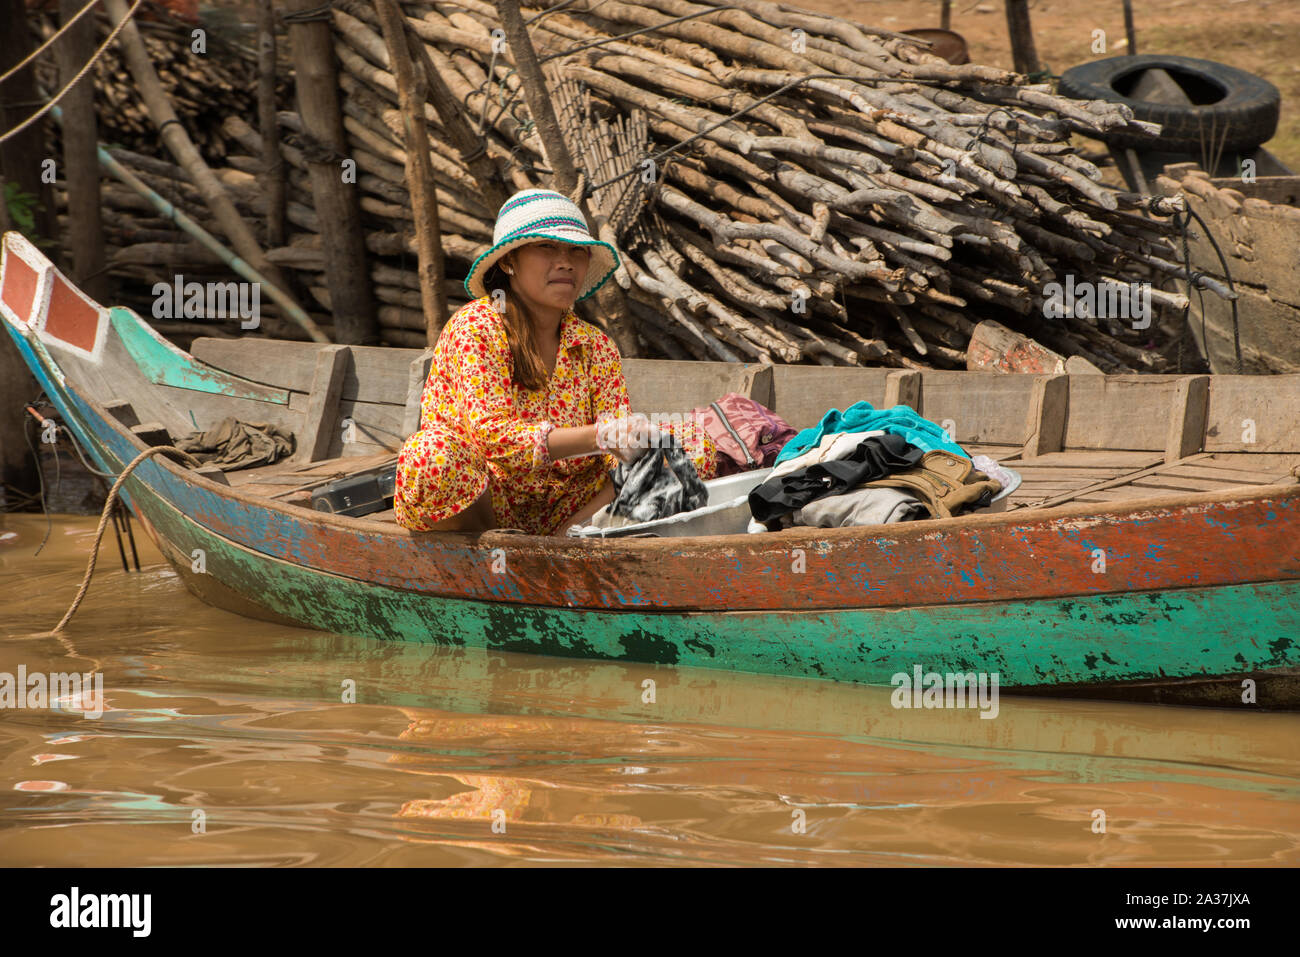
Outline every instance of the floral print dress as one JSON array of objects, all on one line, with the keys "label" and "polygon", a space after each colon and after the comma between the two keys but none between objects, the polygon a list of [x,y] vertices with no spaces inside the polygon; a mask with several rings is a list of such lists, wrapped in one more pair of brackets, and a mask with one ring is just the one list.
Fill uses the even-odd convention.
[{"label": "floral print dress", "polygon": [[[460,308],[440,333],[422,398],[420,430],[409,438],[399,454],[395,501],[396,521],[407,529],[422,530],[469,507],[490,483],[492,504],[498,526],[540,535],[555,534],[567,526],[567,520],[601,490],[618,460],[604,453],[551,462],[544,441],[551,427],[588,426],[600,415],[622,415],[631,411],[619,354],[608,336],[570,311],[561,320],[556,366],[543,389],[529,390],[512,383],[513,363],[503,319],[486,296]],[[673,434],[689,454],[702,480],[716,476],[717,448],[701,427],[689,417],[657,427]]]}]

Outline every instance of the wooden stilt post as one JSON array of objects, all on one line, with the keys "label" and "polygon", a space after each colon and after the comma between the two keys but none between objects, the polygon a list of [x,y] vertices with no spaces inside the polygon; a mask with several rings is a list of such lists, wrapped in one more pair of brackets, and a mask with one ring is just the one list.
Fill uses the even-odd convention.
[{"label": "wooden stilt post", "polygon": [[[43,181],[44,160],[53,158],[46,155],[46,124],[50,121],[46,117],[0,145],[0,177],[25,193],[36,197],[34,232],[29,238],[58,241],[53,185]],[[5,26],[0,31],[0,73],[5,72],[28,56],[36,46],[29,29],[24,0],[0,0],[0,22]],[[35,64],[31,64],[5,81],[0,98],[0,130],[8,131],[29,117],[38,101],[35,80]]]},{"label": "wooden stilt post", "polygon": [[[68,245],[74,265],[72,276],[87,294],[101,303],[108,300],[108,282],[105,273],[105,250],[100,198],[100,172],[97,154],[98,128],[94,102],[93,76],[87,74],[62,101],[64,122],[62,127],[63,163],[67,188],[67,225]],[[55,46],[61,85],[71,79],[91,57],[95,48],[93,18],[84,16]],[[66,24],[84,5],[83,0],[59,0],[60,21]]]},{"label": "wooden stilt post", "polygon": [[376,344],[380,338],[360,212],[360,200],[354,167],[349,176],[344,164],[348,148],[343,129],[332,31],[328,20],[308,13],[322,7],[317,0],[285,0],[283,18],[289,25],[298,105],[304,128],[304,156],[307,161],[315,210],[319,219],[337,342],[348,344]]},{"label": "wooden stilt post", "polygon": [[1127,55],[1137,55],[1136,33],[1132,5],[1132,0],[1123,0],[1123,8],[1126,36],[1128,43]]},{"label": "wooden stilt post", "polygon": [[406,174],[415,225],[422,307],[425,315],[427,346],[433,348],[447,318],[448,303],[444,281],[445,271],[437,198],[433,179],[424,109],[427,91],[422,73],[415,68],[403,15],[396,0],[374,0],[400,99],[405,142]]},{"label": "wooden stilt post", "polygon": [[[39,489],[38,471],[24,435],[26,413],[23,406],[37,395],[39,387],[7,333],[0,331],[0,481],[20,494],[35,494]],[[0,229],[16,228],[9,217],[3,191],[5,183],[13,183],[25,192],[44,198],[49,215],[38,215],[35,239],[50,235],[47,222],[53,215],[53,188],[40,182],[44,123],[38,123],[0,146]],[[5,72],[28,55],[35,46],[27,26],[24,0],[0,0],[0,21],[7,25],[0,32],[0,73]],[[0,98],[0,129],[11,129],[31,114],[36,96],[33,70],[29,67],[5,81]]]},{"label": "wooden stilt post", "polygon": [[1006,14],[1013,58],[1013,67],[1015,71],[1024,74],[1039,72],[1041,68],[1036,51],[1030,20],[1028,0],[1006,0]]},{"label": "wooden stilt post", "polygon": [[[496,0],[512,58],[521,78],[528,106],[554,175],[553,188],[572,197],[579,185],[577,171],[559,125],[552,99],[521,14],[518,0]],[[630,312],[623,291],[616,283],[608,282],[596,293],[596,304],[604,318],[607,329],[622,355],[633,356],[638,350],[635,334],[630,324]],[[589,222],[594,221],[585,197],[576,197],[577,204],[583,208]]]},{"label": "wooden stilt post", "polygon": [[285,163],[280,148],[279,126],[276,115],[276,82],[277,48],[272,0],[258,0],[258,112],[264,170],[264,191],[266,198],[266,241],[268,248],[279,248],[287,243]]},{"label": "wooden stilt post", "polygon": [[[0,331],[0,482],[22,495],[38,493],[39,487],[38,468],[24,435],[25,417],[24,404],[29,402],[39,393],[40,388],[8,334]],[[7,504],[12,505],[7,491],[5,497]]]},{"label": "wooden stilt post", "polygon": [[562,134],[555,111],[539,62],[522,17],[518,0],[496,0],[511,55],[522,82],[526,101],[554,175],[553,188],[570,196],[578,186],[577,170]]}]

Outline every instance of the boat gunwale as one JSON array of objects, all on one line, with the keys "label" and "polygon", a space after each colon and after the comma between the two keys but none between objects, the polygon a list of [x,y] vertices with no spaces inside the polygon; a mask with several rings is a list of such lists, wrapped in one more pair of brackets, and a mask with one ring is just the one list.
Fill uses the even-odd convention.
[{"label": "boat gunwale", "polygon": [[[165,456],[153,460],[175,477],[241,503],[344,530],[422,541],[445,541],[456,544],[485,542],[496,548],[502,542],[578,550],[628,552],[682,551],[691,545],[707,546],[734,545],[742,541],[800,546],[881,537],[880,529],[890,529],[891,537],[901,542],[956,528],[976,528],[1023,524],[1022,517],[1032,516],[1033,520],[1132,518],[1142,512],[1219,505],[1251,504],[1268,499],[1283,501],[1300,497],[1300,482],[1230,486],[1221,490],[1166,494],[1101,503],[1065,503],[1047,508],[1026,507],[995,513],[976,513],[883,525],[828,528],[797,526],[766,533],[652,538],[614,537],[577,538],[526,534],[489,530],[481,533],[409,530],[395,523],[314,510],[214,481]],[[141,452],[149,447],[97,401],[69,381],[66,385],[109,425]]]},{"label": "boat gunwale", "polygon": [[[636,554],[730,546],[757,538],[754,544],[775,543],[795,547],[881,537],[880,529],[891,529],[889,537],[901,543],[958,528],[976,528],[1023,524],[1021,516],[1031,514],[1034,520],[1127,518],[1144,511],[1253,503],[1265,499],[1286,500],[1300,496],[1300,482],[1233,486],[1220,490],[1168,494],[1100,503],[1066,503],[1046,508],[1025,507],[996,513],[970,514],[886,525],[819,528],[796,526],[774,532],[664,538],[576,538],[509,533],[493,530],[480,533],[411,531],[395,523],[323,512],[249,492],[208,478],[164,456],[152,460],[178,479],[243,504],[282,513],[306,524],[332,525],[338,529],[420,541],[499,547],[502,542],[563,550]],[[71,380],[46,349],[36,351],[55,364],[49,371],[123,438],[141,453],[149,447],[107,410],[104,405]],[[19,325],[4,317],[31,346],[35,338],[28,324]]]}]

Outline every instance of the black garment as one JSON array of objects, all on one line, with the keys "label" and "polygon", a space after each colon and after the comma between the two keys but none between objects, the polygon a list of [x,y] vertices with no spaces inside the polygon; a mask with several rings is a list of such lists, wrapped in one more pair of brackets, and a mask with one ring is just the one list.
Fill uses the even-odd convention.
[{"label": "black garment", "polygon": [[749,503],[753,517],[773,530],[779,529],[781,518],[826,495],[836,494],[913,466],[919,461],[925,452],[894,433],[865,438],[846,457],[816,464],[766,480],[749,493]]},{"label": "black garment", "polygon": [[641,522],[652,521],[701,507],[707,501],[708,493],[691,460],[672,435],[660,432],[662,447],[648,449],[632,464],[621,463],[612,475],[617,496],[609,507],[611,514]]}]

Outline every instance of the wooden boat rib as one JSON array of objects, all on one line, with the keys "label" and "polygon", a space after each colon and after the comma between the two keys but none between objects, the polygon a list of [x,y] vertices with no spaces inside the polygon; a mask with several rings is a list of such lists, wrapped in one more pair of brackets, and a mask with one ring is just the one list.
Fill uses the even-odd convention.
[{"label": "wooden boat rib", "polygon": [[[1295,707],[1300,697],[1300,377],[1032,375],[627,360],[625,364],[634,407],[664,414],[689,410],[731,390],[753,395],[800,428],[861,398],[885,407],[902,401],[952,430],[963,447],[1009,462],[1025,477],[1007,512],[885,526],[694,538],[575,540],[506,534],[413,534],[395,525],[390,512],[358,519],[310,510],[312,486],[389,461],[416,424],[428,352],[265,340],[196,339],[190,354],[171,346],[130,310],[102,307],[85,296],[20,235],[9,233],[0,267],[0,305],[11,337],[67,424],[99,466],[115,473],[145,448],[232,417],[293,430],[300,450],[290,462],[225,474],[156,457],[139,466],[123,487],[130,506],[192,591],[208,602],[243,613],[340,633],[619,661],[682,665],[881,684],[919,664],[926,672],[998,672],[1002,690],[1270,708]],[[1256,682],[1255,703],[1242,703],[1244,680]]]}]

